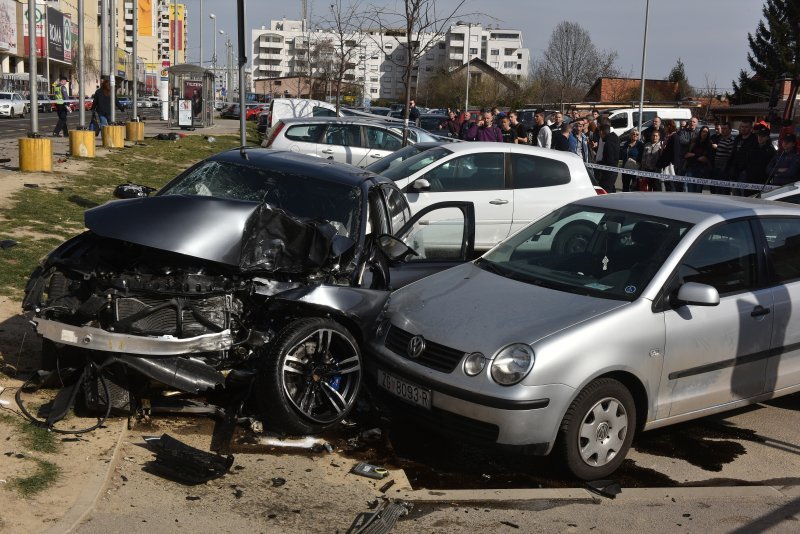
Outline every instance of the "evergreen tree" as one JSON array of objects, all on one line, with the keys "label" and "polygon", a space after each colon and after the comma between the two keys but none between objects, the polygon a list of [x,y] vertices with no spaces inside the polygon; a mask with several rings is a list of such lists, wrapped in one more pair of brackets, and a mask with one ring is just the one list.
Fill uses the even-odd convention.
[{"label": "evergreen tree", "polygon": [[668,81],[677,82],[679,86],[679,91],[678,98],[682,99],[689,96],[692,90],[685,72],[685,68],[684,64],[680,58],[678,58],[676,63],[671,70],[667,78]]},{"label": "evergreen tree", "polygon": [[754,74],[750,75],[744,70],[740,71],[739,80],[733,82],[734,92],[732,98],[734,103],[740,104],[766,100],[775,80],[781,78],[787,73],[793,75],[799,73],[800,51],[800,2],[796,0],[767,0],[762,10],[763,18],[759,23],[754,34],[748,33],[748,42],[750,49],[746,59]]}]

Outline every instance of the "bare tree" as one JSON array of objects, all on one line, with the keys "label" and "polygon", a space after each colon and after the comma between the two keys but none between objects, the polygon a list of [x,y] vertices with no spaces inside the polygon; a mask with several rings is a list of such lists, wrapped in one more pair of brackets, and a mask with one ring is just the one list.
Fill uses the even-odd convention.
[{"label": "bare tree", "polygon": [[361,45],[363,27],[365,19],[363,8],[360,1],[356,0],[345,5],[342,0],[331,0],[329,16],[323,18],[321,23],[322,29],[333,34],[334,38],[331,43],[332,59],[332,80],[335,84],[336,100],[336,109],[338,114],[341,103],[342,82],[349,76],[348,72],[355,68],[358,57],[358,51]]},{"label": "bare tree", "polygon": [[578,94],[582,97],[594,81],[599,77],[614,76],[618,74],[615,64],[618,52],[599,50],[595,47],[587,30],[577,23],[562,20],[553,31],[541,59],[538,63],[539,75],[547,78],[554,83],[560,101],[562,102],[567,98],[575,98]]},{"label": "bare tree", "polygon": [[400,68],[405,91],[404,132],[402,144],[406,144],[408,136],[408,121],[410,106],[412,84],[420,59],[444,37],[455,18],[459,16],[465,0],[458,0],[453,10],[438,11],[434,0],[399,0],[393,5],[400,7],[380,6],[373,6],[369,18],[377,28],[378,45],[384,50],[383,41],[384,37],[395,37],[402,43],[401,48],[387,56],[387,60]]}]

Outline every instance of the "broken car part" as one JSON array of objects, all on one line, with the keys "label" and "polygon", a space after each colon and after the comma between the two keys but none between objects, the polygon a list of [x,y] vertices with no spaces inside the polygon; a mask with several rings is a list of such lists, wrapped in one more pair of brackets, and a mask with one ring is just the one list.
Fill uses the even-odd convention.
[{"label": "broken car part", "polygon": [[399,518],[409,513],[411,505],[403,502],[395,502],[385,501],[375,512],[361,512],[355,519],[347,531],[347,534],[387,534],[394,528]]},{"label": "broken car part", "polygon": [[352,468],[350,472],[357,475],[375,479],[382,479],[388,476],[389,472],[384,468],[371,464],[363,462],[359,462]]}]

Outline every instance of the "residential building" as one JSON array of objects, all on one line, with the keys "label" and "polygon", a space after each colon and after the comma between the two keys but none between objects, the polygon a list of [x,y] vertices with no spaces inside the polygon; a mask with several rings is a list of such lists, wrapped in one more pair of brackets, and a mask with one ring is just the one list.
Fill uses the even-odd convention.
[{"label": "residential building", "polygon": [[[445,35],[426,33],[414,36],[413,43],[427,50],[415,65],[411,77],[412,95],[418,85],[440,68],[455,69],[466,63],[468,57],[479,57],[496,70],[512,79],[526,78],[528,74],[529,51],[522,47],[521,31],[483,28],[479,25],[463,26],[453,25]],[[332,32],[310,29],[304,20],[271,20],[269,29],[264,26],[251,32],[251,52],[254,81],[307,76],[329,78],[338,36]],[[364,96],[370,98],[401,99],[404,95],[405,85],[403,79],[407,59],[406,36],[403,30],[380,31],[375,29],[366,29],[360,32],[345,36],[346,44],[354,49],[343,80],[349,84],[361,85]],[[470,45],[466,46],[468,32]]]}]

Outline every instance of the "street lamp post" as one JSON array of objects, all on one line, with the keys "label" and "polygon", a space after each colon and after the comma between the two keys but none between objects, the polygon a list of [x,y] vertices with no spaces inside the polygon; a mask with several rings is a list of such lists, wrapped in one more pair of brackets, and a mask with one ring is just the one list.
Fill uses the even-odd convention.
[{"label": "street lamp post", "polygon": [[200,13],[199,17],[200,25],[199,23],[200,29],[200,47],[199,66],[203,66],[203,22],[202,24],[203,16],[203,0],[199,0],[200,4]]},{"label": "street lamp post", "polygon": [[[230,89],[228,85],[228,81],[229,75],[228,76],[229,63],[230,59],[226,47],[226,52],[225,59],[226,57],[225,75],[223,78],[223,85],[226,91],[225,97],[225,101],[229,101],[227,96]],[[219,30],[219,34],[223,36],[227,36],[225,30]],[[224,41],[224,44],[227,48],[227,41]]]},{"label": "street lamp post", "polygon": [[213,20],[214,28],[214,46],[212,60],[212,69],[214,76],[214,85],[213,89],[214,97],[214,106],[216,111],[217,101],[217,92],[216,88],[217,80],[217,27],[217,18],[214,13],[210,13],[209,18]]},{"label": "street lamp post", "polygon": [[470,54],[471,31],[471,26],[474,25],[470,22],[459,21],[455,24],[459,26],[468,25],[468,31],[466,45],[466,80],[465,103],[464,111],[468,112],[469,108],[469,104],[470,70],[471,52]]},{"label": "street lamp post", "polygon": [[638,129],[641,135],[643,123],[643,107],[645,83],[645,71],[646,55],[647,37],[649,14],[649,0],[646,1],[646,10],[644,32],[644,36],[642,56],[641,78],[640,83],[639,121],[639,125]]}]

